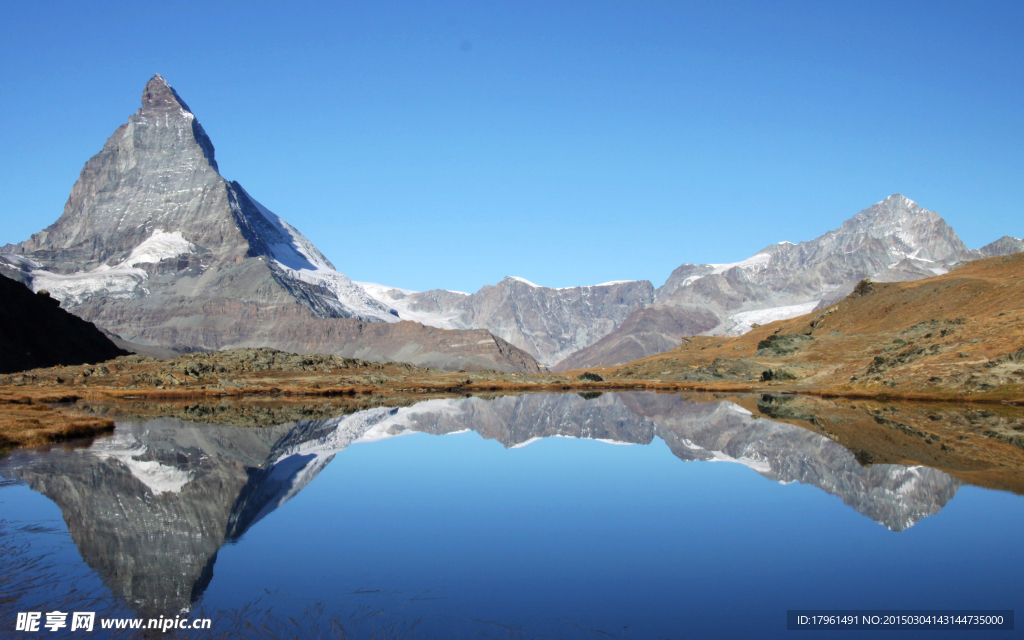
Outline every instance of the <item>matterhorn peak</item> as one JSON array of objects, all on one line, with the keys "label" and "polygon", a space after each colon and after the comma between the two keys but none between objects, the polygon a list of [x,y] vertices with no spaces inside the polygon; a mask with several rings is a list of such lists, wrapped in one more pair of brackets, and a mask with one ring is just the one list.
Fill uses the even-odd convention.
[{"label": "matterhorn peak", "polygon": [[158,111],[163,112],[171,112],[184,111],[191,114],[191,110],[172,87],[158,72],[146,83],[142,96],[142,108],[144,112]]},{"label": "matterhorn peak", "polygon": [[[200,148],[208,163],[215,171],[219,171],[215,156],[215,151],[211,140],[185,101],[158,72],[147,83],[143,91],[140,109],[135,117],[135,124],[140,126],[147,123],[155,125],[153,133],[159,136],[163,135],[162,131],[173,128],[191,130],[191,137]],[[175,134],[175,138],[181,137]]]}]

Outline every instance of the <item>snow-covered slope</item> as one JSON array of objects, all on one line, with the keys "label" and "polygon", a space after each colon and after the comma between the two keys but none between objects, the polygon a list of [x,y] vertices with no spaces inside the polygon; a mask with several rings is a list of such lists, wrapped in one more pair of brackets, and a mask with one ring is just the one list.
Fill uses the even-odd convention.
[{"label": "snow-covered slope", "polygon": [[[412,297],[415,291],[366,282],[353,282],[367,294],[384,306],[394,310],[398,318],[418,322],[425,325],[445,329],[452,329],[467,328],[458,325],[457,319],[462,313],[461,309],[432,310],[419,308],[414,308],[416,299]],[[460,297],[467,297],[470,295],[462,292],[444,291],[444,293]]]},{"label": "snow-covered slope", "polygon": [[168,232],[157,228],[153,234],[134,247],[126,259],[114,265],[102,264],[94,269],[66,274],[53,273],[37,266],[28,265],[33,291],[45,290],[63,303],[77,305],[94,296],[100,296],[112,299],[127,299],[148,293],[142,286],[149,277],[149,273],[136,265],[143,264],[154,264],[194,252],[196,246],[185,239],[180,231]]},{"label": "snow-covered slope", "polygon": [[[255,200],[239,185],[237,189],[244,197],[233,202],[236,214],[246,218],[249,228],[258,231],[258,241],[251,242],[256,250],[271,261],[271,265],[280,278],[312,285],[314,293],[321,303],[342,317],[351,317],[388,322],[398,322],[397,314],[343,274],[337,271],[334,266],[314,245],[294,227]],[[245,201],[251,203],[256,210],[244,206]]]}]

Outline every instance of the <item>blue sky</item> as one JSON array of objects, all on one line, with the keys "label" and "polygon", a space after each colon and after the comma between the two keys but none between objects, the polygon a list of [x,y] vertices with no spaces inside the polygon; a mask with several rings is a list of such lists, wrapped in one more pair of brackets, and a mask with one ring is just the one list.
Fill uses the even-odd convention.
[{"label": "blue sky", "polygon": [[445,288],[472,291],[512,274],[557,287],[624,279],[651,279],[657,286],[683,262],[725,262],[743,259],[770,243],[811,239],[896,191],[943,215],[972,248],[1006,235],[1024,237],[1024,8],[1021,2],[892,2],[617,3],[595,2],[339,2],[13,3],[0,26],[0,83],[6,125],[0,132],[0,244],[22,240],[56,220],[82,165],[138,106],[142,88],[154,72],[162,73],[192,107],[214,142],[221,171],[310,237],[341,271],[355,278],[414,289]]}]

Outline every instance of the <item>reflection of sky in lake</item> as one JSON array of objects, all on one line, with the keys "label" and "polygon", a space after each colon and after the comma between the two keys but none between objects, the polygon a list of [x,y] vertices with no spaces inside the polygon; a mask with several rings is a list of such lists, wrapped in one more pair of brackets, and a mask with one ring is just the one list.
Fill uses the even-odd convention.
[{"label": "reflection of sky in lake", "polygon": [[[232,523],[240,537],[219,550],[202,602],[208,608],[235,608],[273,591],[267,602],[283,615],[319,600],[331,607],[366,604],[406,620],[424,619],[417,628],[427,637],[609,637],[591,630],[626,638],[737,637],[784,637],[786,609],[919,609],[952,608],[1013,609],[1024,594],[1019,578],[1024,553],[1019,542],[1024,523],[1024,499],[1015,495],[944,484],[942,473],[923,486],[903,484],[875,499],[907,500],[908,485],[918,492],[910,498],[927,506],[914,525],[894,532],[848,506],[851,491],[864,491],[865,473],[908,473],[900,467],[861,469],[821,436],[762,420],[750,427],[737,411],[700,413],[700,420],[647,424],[605,396],[605,407],[563,395],[523,419],[523,404],[500,419],[478,413],[470,416],[489,437],[514,424],[530,424],[496,442],[471,431],[442,436],[391,429],[404,436],[383,438],[379,422],[339,440],[335,432],[296,444],[295,430],[267,440],[267,459],[285,461],[290,451],[314,459],[316,447],[328,442],[336,453],[317,464],[318,475],[287,471],[298,479],[291,488],[260,478],[274,474],[251,470],[245,490],[232,492]],[[62,517],[54,504],[22,486],[0,489],[4,518],[51,520]],[[793,442],[786,463],[844,499],[811,484],[773,482],[748,467],[780,466],[781,442]],[[676,438],[704,458],[752,456],[745,464],[683,462],[663,438]],[[588,439],[546,437],[558,430],[611,441],[609,430],[650,444],[619,446]],[[727,454],[699,448],[711,426],[716,434],[732,428]],[[418,427],[435,432],[460,431],[465,415],[440,421],[420,417]],[[203,483],[206,460],[193,452],[195,477],[178,498]],[[142,497],[158,507],[177,498],[151,492]],[[617,416],[610,424],[598,424],[589,413]],[[245,498],[274,491],[291,499]],[[563,405],[573,417],[568,427],[556,409]],[[893,637],[916,637],[918,633],[898,632]],[[933,505],[933,490],[945,496]],[[143,486],[125,475],[127,486]]]},{"label": "reflection of sky in lake", "polygon": [[[650,446],[618,447],[592,442],[552,438],[512,452],[470,433],[439,438],[420,435],[355,447],[340,455],[309,488],[233,547],[222,551],[212,589],[231,584],[238,605],[258,594],[258,586],[274,585],[285,595],[310,598],[334,592],[375,589],[444,598],[445,617],[473,617],[553,633],[561,620],[586,627],[629,637],[683,637],[680,629],[712,634],[717,627],[756,637],[784,634],[786,608],[1013,608],[1020,600],[1022,499],[967,486],[940,514],[896,535],[811,486],[771,484],[738,464],[681,464],[660,441]],[[411,614],[422,615],[437,608],[407,605]],[[564,637],[583,637],[569,626]],[[307,525],[297,533],[294,522]]]}]

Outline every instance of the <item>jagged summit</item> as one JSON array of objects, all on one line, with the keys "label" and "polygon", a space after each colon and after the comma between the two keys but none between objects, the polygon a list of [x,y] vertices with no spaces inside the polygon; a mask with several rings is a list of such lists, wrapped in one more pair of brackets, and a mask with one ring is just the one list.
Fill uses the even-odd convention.
[{"label": "jagged summit", "polygon": [[848,252],[868,249],[867,244],[877,240],[878,247],[868,251],[875,254],[886,253],[888,258],[910,258],[933,262],[955,261],[962,254],[968,250],[952,228],[936,213],[923,208],[913,201],[900,194],[895,194],[854,215],[838,229],[812,241],[828,251]]},{"label": "jagged summit", "polygon": [[191,122],[193,137],[203,150],[207,160],[214,170],[219,171],[215,156],[212,142],[187,104],[166,80],[157,72],[147,83],[143,91],[142,100],[142,107],[138,113],[140,117],[146,115],[158,117],[163,114],[165,121],[172,117],[178,117]]},{"label": "jagged summit", "polygon": [[899,206],[917,206],[917,203],[909,198],[900,193],[894,193],[887,198],[875,204],[890,203],[890,202]]},{"label": "jagged summit", "polygon": [[191,110],[184,101],[163,77],[158,72],[145,85],[142,96],[142,110],[147,111],[171,111],[183,109],[191,114]]}]

